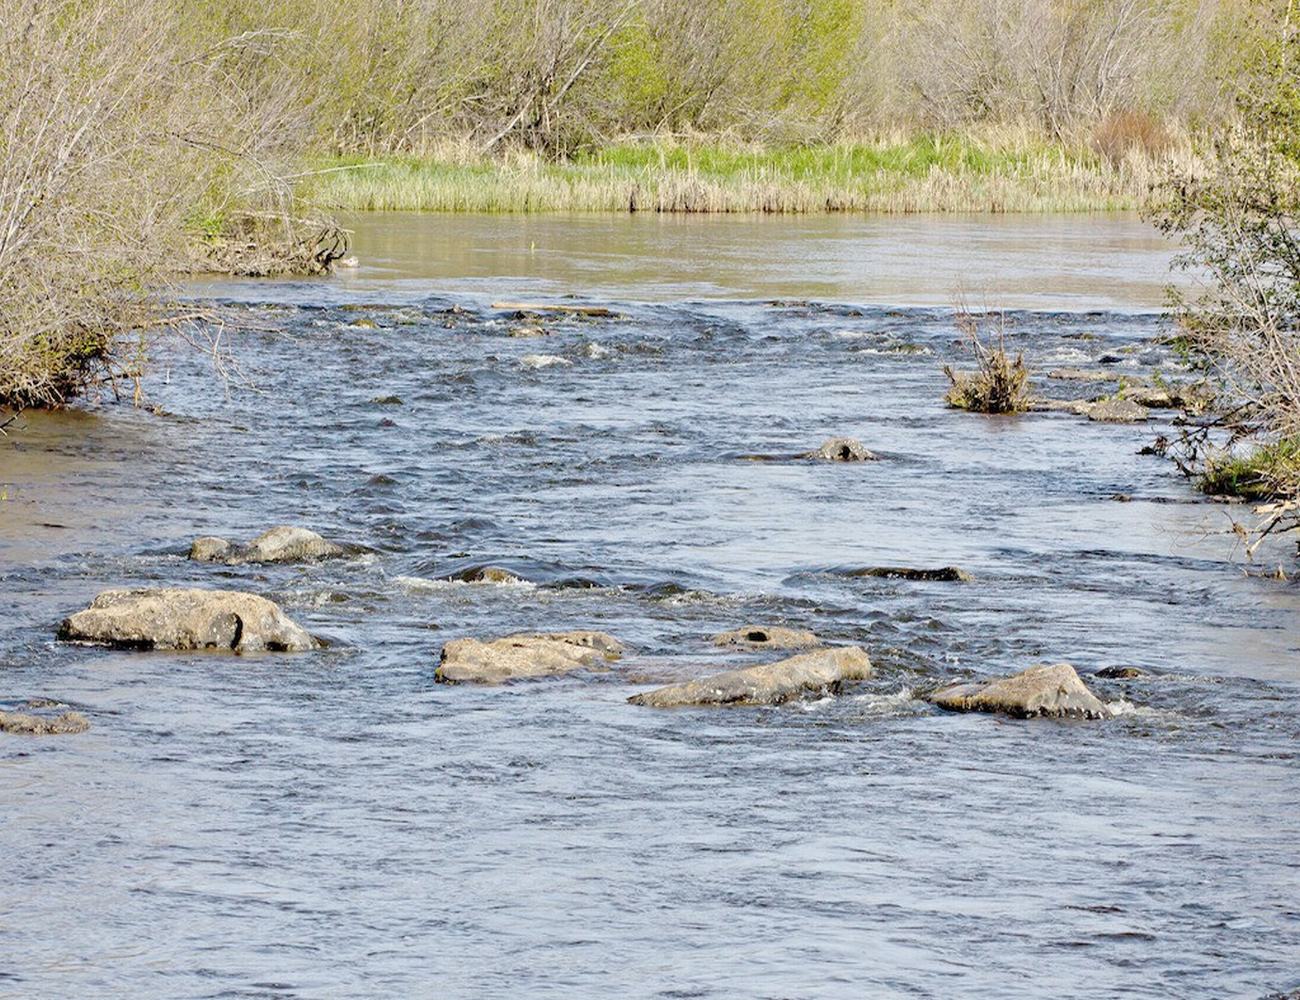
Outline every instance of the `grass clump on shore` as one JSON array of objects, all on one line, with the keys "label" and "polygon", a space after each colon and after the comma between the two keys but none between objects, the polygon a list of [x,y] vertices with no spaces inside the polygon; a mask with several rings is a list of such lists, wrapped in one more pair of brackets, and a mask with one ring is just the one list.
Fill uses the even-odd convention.
[{"label": "grass clump on shore", "polygon": [[964,212],[1080,212],[1136,209],[1169,153],[1154,157],[1137,148],[1116,162],[1087,147],[1073,148],[1008,129],[1002,136],[924,135],[807,146],[779,147],[731,143],[721,139],[624,141],[558,160],[519,150],[490,156],[450,145],[423,157],[348,158],[326,162],[303,182],[306,195],[335,210],[512,212],[635,211],[679,213]]},{"label": "grass clump on shore", "polygon": [[1287,494],[1300,480],[1300,438],[1291,438],[1258,446],[1244,454],[1228,452],[1207,459],[1203,470],[1196,480],[1198,487],[1208,495],[1236,497],[1251,501],[1268,501]]},{"label": "grass clump on shore", "polygon": [[1029,406],[1029,372],[1020,353],[1013,358],[1006,351],[1004,330],[984,338],[980,333],[978,320],[967,311],[958,310],[957,325],[971,349],[978,367],[974,372],[957,372],[945,364],[943,371],[951,384],[944,398],[950,407],[986,414],[1011,414],[1024,412]]}]

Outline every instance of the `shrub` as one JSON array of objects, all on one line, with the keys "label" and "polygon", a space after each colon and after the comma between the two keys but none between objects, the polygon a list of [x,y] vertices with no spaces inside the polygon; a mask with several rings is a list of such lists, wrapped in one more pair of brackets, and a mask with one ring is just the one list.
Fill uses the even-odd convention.
[{"label": "shrub", "polygon": [[213,237],[235,220],[270,219],[285,246],[300,244],[302,228],[286,166],[297,151],[304,111],[291,79],[255,72],[271,55],[274,40],[259,31],[217,40],[195,37],[172,0],[11,0],[0,6],[0,404],[19,407],[60,404],[99,381],[138,376],[146,336],[179,320],[161,292],[172,274],[193,265],[197,237]]},{"label": "shrub", "polygon": [[1092,147],[1114,167],[1119,168],[1130,156],[1135,154],[1147,159],[1156,159],[1168,153],[1175,145],[1175,140],[1163,123],[1149,113],[1130,110],[1124,110],[1110,113],[1096,125],[1092,133]]},{"label": "shrub", "polygon": [[[1264,502],[1251,551],[1267,534],[1300,528],[1300,293],[1300,129],[1300,30],[1284,11],[1258,53],[1240,97],[1239,123],[1215,137],[1206,170],[1197,174],[1173,174],[1152,214],[1157,224],[1184,244],[1179,264],[1207,276],[1194,298],[1171,292],[1189,355],[1218,383],[1217,427],[1229,437],[1226,449],[1205,431],[1185,435],[1183,466],[1210,492],[1227,492]],[[1263,4],[1261,18],[1273,8]]]},{"label": "shrub", "polygon": [[1029,373],[1020,353],[1013,360],[1005,349],[1005,329],[1000,327],[996,335],[981,336],[977,319],[963,309],[958,309],[957,323],[975,358],[977,369],[973,372],[956,372],[946,364],[943,369],[951,384],[944,400],[952,407],[987,414],[1006,414],[1022,412],[1027,409],[1029,402],[1028,385]]}]

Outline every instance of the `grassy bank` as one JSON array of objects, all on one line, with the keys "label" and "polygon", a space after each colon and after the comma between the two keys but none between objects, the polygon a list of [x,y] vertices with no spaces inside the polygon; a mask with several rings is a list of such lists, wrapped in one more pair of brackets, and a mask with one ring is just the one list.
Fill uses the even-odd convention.
[{"label": "grassy bank", "polygon": [[307,196],[334,210],[374,210],[506,212],[625,211],[716,213],[915,212],[1094,212],[1137,209],[1160,169],[1161,161],[1134,148],[1115,162],[1086,147],[1073,149],[1024,136],[985,140],[972,137],[922,136],[809,147],[768,148],[713,142],[623,142],[557,162],[522,151],[490,158],[452,145],[424,157],[353,158],[322,162],[304,183]]}]

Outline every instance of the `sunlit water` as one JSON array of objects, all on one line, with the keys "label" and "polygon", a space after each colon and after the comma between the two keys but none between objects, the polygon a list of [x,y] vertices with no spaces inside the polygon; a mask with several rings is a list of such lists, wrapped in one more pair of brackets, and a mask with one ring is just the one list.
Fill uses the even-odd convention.
[{"label": "sunlit water", "polygon": [[[1167,462],[1137,452],[1168,425],[1108,426],[1058,414],[986,419],[945,409],[943,362],[963,363],[948,306],[955,294],[1008,307],[1008,340],[1038,371],[1116,356],[1119,371],[1176,373],[1157,314],[1169,251],[1134,220],[715,220],[399,217],[358,220],[359,271],[320,282],[207,283],[252,329],[225,335],[245,377],[227,392],[198,355],[166,350],[146,388],[164,417],[113,404],[62,416],[31,414],[0,447],[1,708],[48,696],[86,712],[94,728],[82,736],[0,739],[0,997],[814,997],[1257,998],[1300,986],[1300,777],[1297,767],[1300,592],[1246,564],[1229,528],[1244,511],[1200,501]],[[251,657],[122,653],[57,645],[53,626],[106,586],[231,585],[270,595],[332,646],[321,654]],[[773,709],[653,711],[624,701],[651,681],[753,660],[710,647],[709,634],[752,621],[792,623],[869,649],[879,676],[835,699]],[[944,678],[1009,672],[1042,660],[1151,668],[1146,680],[1089,682],[1125,713],[1105,723],[1024,722],[940,714],[912,696]],[[623,638],[632,652],[612,673],[488,689],[435,685],[432,669],[447,637],[592,626]],[[309,566],[228,569],[185,561],[196,534],[248,537],[275,523],[300,523],[365,549],[355,558]],[[616,309],[619,319],[545,321],[550,337],[520,340],[496,301],[570,294]],[[742,459],[801,453],[834,433],[857,436],[884,459],[859,466]],[[962,565],[978,578],[966,585],[848,577],[842,570],[878,564]],[[529,585],[466,585],[441,578],[483,563],[513,568]]]}]

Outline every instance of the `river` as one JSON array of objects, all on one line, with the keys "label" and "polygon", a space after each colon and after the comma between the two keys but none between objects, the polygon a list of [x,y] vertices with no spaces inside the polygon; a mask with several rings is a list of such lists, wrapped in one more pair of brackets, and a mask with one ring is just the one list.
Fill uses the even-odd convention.
[{"label": "river", "polygon": [[[942,363],[969,364],[951,321],[954,298],[1005,310],[1006,340],[1039,373],[1062,366],[1177,374],[1160,314],[1170,250],[1136,219],[495,217],[393,215],[354,219],[360,267],[327,280],[204,282],[190,291],[231,309],[229,383],[192,349],[162,344],[144,389],[157,414],[108,401],[62,414],[27,413],[0,443],[0,709],[50,697],[87,713],[85,735],[0,738],[0,997],[1125,998],[1257,999],[1300,987],[1300,590],[1265,574],[1288,550],[1247,563],[1230,524],[1243,510],[1202,501],[1167,461],[1138,452],[1170,424],[1106,425],[1059,413],[989,418],[946,409]],[[331,645],[323,653],[245,657],[108,651],[55,643],[56,623],[105,588],[126,585],[233,586],[269,595]],[[656,671],[693,673],[754,660],[710,646],[710,634],[754,621],[792,624],[869,650],[877,677],[836,697],[778,708],[657,711],[625,702]],[[450,637],[580,627],[602,628],[630,646],[625,665],[606,673],[487,689],[434,683],[438,649]],[[914,696],[944,678],[997,674],[1067,660],[1122,714],[1103,723],[1024,721],[940,713]],[[220,567],[185,560],[193,536],[249,537],[276,523],[304,524],[362,553],[308,566]],[[538,299],[606,305],[616,317],[544,320],[547,337],[510,337],[523,324],[493,302]],[[834,434],[859,437],[882,461],[848,465],[744,459],[804,452]],[[967,584],[854,577],[846,569],[883,564],[965,567]],[[447,577],[488,563],[516,571],[526,584],[468,585]],[[1088,673],[1113,664],[1147,668],[1136,681],[1093,680]]]}]

